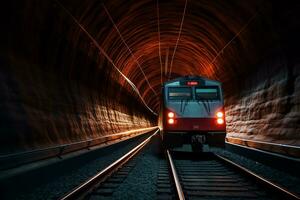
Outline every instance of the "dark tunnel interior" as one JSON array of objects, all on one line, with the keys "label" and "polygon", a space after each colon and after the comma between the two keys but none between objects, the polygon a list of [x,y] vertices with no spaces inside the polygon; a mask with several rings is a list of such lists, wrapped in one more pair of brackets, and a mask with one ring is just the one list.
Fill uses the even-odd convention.
[{"label": "dark tunnel interior", "polygon": [[297,0],[288,2],[265,0],[242,1],[232,0],[228,1],[192,0],[159,1],[147,0],[134,1],[116,0],[91,0],[87,1],[71,0],[30,0],[28,1],[7,1],[1,9],[2,14],[0,72],[0,121],[1,139],[0,154],[2,155],[82,141],[125,131],[157,126],[157,115],[159,111],[161,87],[163,82],[180,76],[191,75],[199,75],[222,82],[225,96],[225,105],[227,129],[227,136],[262,141],[300,146],[300,59],[299,52],[300,4]]}]

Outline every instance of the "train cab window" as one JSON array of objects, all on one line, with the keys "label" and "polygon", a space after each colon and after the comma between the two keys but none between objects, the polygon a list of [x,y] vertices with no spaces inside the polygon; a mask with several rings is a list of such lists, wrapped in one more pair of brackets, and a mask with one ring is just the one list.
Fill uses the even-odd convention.
[{"label": "train cab window", "polygon": [[217,87],[211,87],[207,86],[209,87],[205,87],[197,88],[195,90],[195,95],[197,100],[218,100],[220,99],[219,88]]},{"label": "train cab window", "polygon": [[192,99],[192,88],[190,87],[170,87],[168,91],[168,98],[171,100],[187,100]]}]

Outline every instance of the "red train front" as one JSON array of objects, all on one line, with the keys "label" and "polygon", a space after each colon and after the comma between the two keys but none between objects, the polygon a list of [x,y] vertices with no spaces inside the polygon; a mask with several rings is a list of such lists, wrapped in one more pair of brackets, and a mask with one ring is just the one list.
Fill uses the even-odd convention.
[{"label": "red train front", "polygon": [[194,76],[185,76],[187,77],[178,78],[168,82],[164,83],[162,90],[162,104],[159,119],[159,125],[161,129],[161,136],[166,147],[174,149],[181,147],[190,148],[194,151],[202,151],[203,145],[216,146],[224,146],[225,142],[226,130],[225,118],[223,104],[223,96],[221,84],[220,82],[207,79],[202,77]]}]

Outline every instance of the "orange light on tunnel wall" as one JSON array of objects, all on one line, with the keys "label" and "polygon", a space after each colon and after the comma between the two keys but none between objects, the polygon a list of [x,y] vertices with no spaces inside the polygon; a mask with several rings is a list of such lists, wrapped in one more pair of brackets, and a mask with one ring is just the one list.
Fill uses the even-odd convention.
[{"label": "orange light on tunnel wall", "polygon": [[218,125],[220,125],[224,124],[224,113],[220,111],[219,110],[216,114],[217,120],[218,121],[216,121]]}]

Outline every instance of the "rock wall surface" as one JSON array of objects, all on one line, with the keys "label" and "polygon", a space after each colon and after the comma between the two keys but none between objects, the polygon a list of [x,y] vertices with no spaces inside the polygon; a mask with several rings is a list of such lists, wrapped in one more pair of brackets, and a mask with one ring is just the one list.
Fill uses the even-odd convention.
[{"label": "rock wall surface", "polygon": [[[106,86],[103,91],[96,90],[80,84],[74,80],[64,80],[55,74],[46,73],[42,70],[37,70],[39,66],[34,66],[25,71],[21,70],[13,73],[7,71],[3,74],[3,66],[0,74],[1,106],[1,112],[0,117],[1,143],[0,152],[2,154],[47,147],[81,141],[130,130],[148,127],[153,125],[147,113],[137,100],[125,91],[120,90],[121,86],[117,85],[113,82]],[[11,65],[15,67],[18,66],[15,62]],[[19,65],[20,69],[25,65]]]},{"label": "rock wall surface", "polygon": [[300,41],[299,37],[300,27],[298,6],[273,2],[271,21],[272,30],[273,44],[268,52],[261,60],[259,64],[252,66],[252,70],[248,73],[242,76],[238,77],[239,81],[238,90],[231,93],[227,93],[227,98],[225,99],[226,109],[226,115],[228,136],[282,144],[287,144],[300,146],[300,55],[299,51]]},{"label": "rock wall surface", "polygon": [[291,68],[287,68],[287,57],[282,57],[275,60],[274,57],[272,59],[265,63],[245,80],[242,84],[244,89],[238,94],[226,99],[226,116],[228,136],[267,142],[271,142],[294,145],[300,145],[300,67],[300,63],[296,64]]},{"label": "rock wall surface", "polygon": [[0,129],[1,137],[0,154],[7,154],[81,141],[115,133],[152,126],[154,125],[152,116],[142,104],[137,96],[126,83],[119,85],[123,78],[106,62],[84,34],[78,29],[74,30],[73,21],[59,13],[53,13],[53,1],[46,1],[43,3],[31,4],[24,2],[13,4],[7,7],[7,14],[6,29],[1,33],[0,82]]}]

